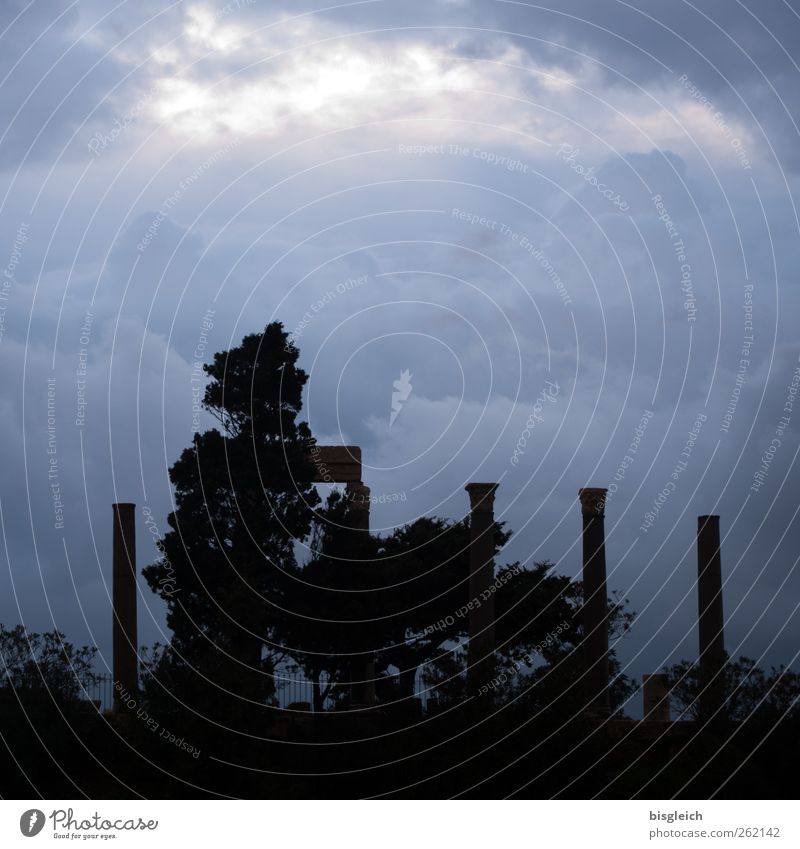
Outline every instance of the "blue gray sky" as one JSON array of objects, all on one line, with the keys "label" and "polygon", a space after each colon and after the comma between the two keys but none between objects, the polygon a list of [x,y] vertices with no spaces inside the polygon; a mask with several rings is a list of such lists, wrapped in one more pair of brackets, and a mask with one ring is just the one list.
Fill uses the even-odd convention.
[{"label": "blue gray sky", "polygon": [[[141,508],[160,532],[172,502],[167,469],[207,417],[193,410],[196,364],[276,319],[293,331],[309,378],[304,413],[320,441],[362,446],[374,528],[387,531],[424,513],[460,517],[468,510],[465,482],[498,480],[497,513],[515,532],[504,560],[551,559],[570,576],[580,573],[579,486],[612,486],[607,509],[609,584],[630,599],[641,618],[617,650],[634,678],[696,652],[694,538],[697,514],[721,514],[727,649],[769,663],[797,663],[800,592],[798,549],[798,229],[800,5],[796,2],[562,0],[557,4],[460,0],[371,0],[318,7],[306,2],[7,2],[0,8],[0,234],[0,356],[4,368],[0,412],[3,432],[1,622],[51,628],[110,652],[110,503],[138,503],[140,567],[157,554]],[[163,607],[141,583],[140,641],[164,640]],[[407,398],[391,423],[393,384],[408,370]]]}]

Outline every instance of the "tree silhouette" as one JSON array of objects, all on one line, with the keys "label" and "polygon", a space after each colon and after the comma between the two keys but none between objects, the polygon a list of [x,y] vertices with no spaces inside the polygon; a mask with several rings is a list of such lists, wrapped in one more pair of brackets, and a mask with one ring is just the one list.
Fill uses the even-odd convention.
[{"label": "tree silhouette", "polygon": [[175,508],[168,518],[169,530],[159,544],[161,558],[143,570],[150,587],[168,603],[167,622],[173,633],[171,645],[158,659],[152,674],[181,679],[197,704],[204,692],[215,714],[229,716],[230,707],[217,708],[226,691],[244,704],[265,704],[274,690],[271,672],[275,631],[284,615],[284,600],[296,566],[293,542],[308,535],[313,509],[320,500],[311,482],[313,471],[306,455],[313,442],[307,423],[297,421],[306,374],[297,366],[298,352],[279,322],[269,324],[262,334],[247,335],[239,346],[218,354],[203,368],[210,378],[202,404],[219,421],[221,428],[195,434],[193,442],[170,469]]},{"label": "tree silhouette", "polygon": [[[455,521],[437,517],[423,517],[381,538],[348,529],[346,499],[335,491],[316,516],[311,556],[293,587],[292,609],[300,615],[285,622],[285,644],[291,647],[310,680],[315,682],[315,708],[320,710],[326,697],[346,698],[348,680],[362,676],[364,659],[375,658],[379,701],[403,703],[414,697],[418,680],[434,702],[449,703],[465,698],[466,644],[468,633],[469,518]],[[582,669],[580,610],[582,585],[554,572],[554,564],[546,562],[523,568],[518,562],[497,569],[494,584],[498,673],[510,672],[504,679],[506,696],[536,682],[536,698],[563,705],[564,695],[558,688],[569,691],[578,708],[584,695],[579,683]],[[617,707],[634,691],[631,682],[619,673],[619,663],[611,650],[611,701]],[[609,622],[613,639],[629,629],[633,616],[619,599],[609,599]],[[511,534],[498,522],[495,529],[495,555],[499,557]]]},{"label": "tree silhouette", "polygon": [[[768,673],[758,667],[753,659],[742,656],[737,660],[728,660],[723,670],[724,718],[734,721],[762,721],[772,724],[781,720],[800,721],[800,675],[782,666],[771,668]],[[681,719],[701,719],[699,694],[702,680],[698,663],[684,660],[663,670],[668,675],[672,707]]]},{"label": "tree silhouette", "polygon": [[337,489],[328,496],[325,507],[316,512],[309,541],[310,556],[304,566],[295,568],[296,579],[288,589],[287,607],[292,613],[279,622],[280,640],[314,684],[314,708],[320,711],[327,699],[338,701],[349,699],[351,692],[350,681],[362,679],[364,662],[372,648],[385,639],[381,622],[374,619],[375,601],[370,591],[380,585],[382,569],[377,559],[378,538],[352,528],[350,516],[352,505]]},{"label": "tree silhouette", "polygon": [[92,667],[97,649],[89,646],[78,648],[68,641],[63,633],[56,630],[43,633],[28,632],[22,624],[8,630],[0,623],[0,691],[6,696],[11,696],[24,702],[29,702],[34,699],[64,703],[77,701],[83,695],[85,686],[91,684],[94,678]]}]

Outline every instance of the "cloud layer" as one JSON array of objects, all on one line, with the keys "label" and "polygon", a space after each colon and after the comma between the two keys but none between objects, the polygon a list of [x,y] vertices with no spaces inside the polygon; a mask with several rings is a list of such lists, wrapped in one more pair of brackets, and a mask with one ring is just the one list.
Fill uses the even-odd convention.
[{"label": "cloud layer", "polygon": [[[361,445],[374,503],[373,526],[385,530],[423,514],[464,515],[468,480],[500,480],[496,510],[515,532],[506,559],[553,559],[565,573],[579,575],[578,486],[615,486],[608,508],[610,584],[630,597],[642,620],[619,651],[635,677],[696,651],[693,536],[697,514],[722,514],[728,648],[772,663],[795,660],[800,582],[797,572],[798,345],[793,318],[797,313],[797,10],[790,4],[569,2],[554,10],[517,2],[354,3],[328,9],[232,0],[229,4],[5,4],[0,99],[10,120],[0,139],[4,284],[0,346],[5,378],[0,406],[6,450],[0,498],[7,567],[0,581],[0,620],[61,629],[109,649],[110,502],[135,500],[164,525],[171,497],[166,470],[204,418],[192,410],[195,364],[277,318],[294,332],[309,379],[305,410],[315,434]],[[164,626],[161,605],[144,592],[143,641],[157,639]],[[391,423],[392,386],[405,369],[412,373],[410,394]],[[141,528],[141,564],[156,556],[151,537]],[[63,502],[63,528],[54,505],[54,481]],[[536,404],[547,385],[559,387],[551,400]]]}]

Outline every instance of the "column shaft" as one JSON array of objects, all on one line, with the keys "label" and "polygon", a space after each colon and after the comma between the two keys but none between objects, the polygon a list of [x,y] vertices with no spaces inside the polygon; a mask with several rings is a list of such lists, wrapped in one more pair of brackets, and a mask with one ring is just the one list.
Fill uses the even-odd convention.
[{"label": "column shaft", "polygon": [[490,591],[494,580],[494,521],[493,504],[497,483],[471,483],[466,486],[471,502],[470,527],[470,556],[469,601],[475,603],[469,614],[469,637],[467,689],[470,695],[475,695],[481,686],[491,681],[495,674],[494,593]]},{"label": "column shaft", "polygon": [[[376,704],[375,685],[375,662],[374,657],[367,656],[359,657],[354,656],[350,665],[350,699],[352,705],[372,705]],[[356,482],[348,482],[346,486],[346,496],[348,503],[348,514],[350,525],[354,530],[369,533],[370,525],[370,489],[360,481]]]},{"label": "column shaft", "polygon": [[[113,672],[115,683],[132,695],[138,690],[138,645],[135,522],[135,505],[128,503],[113,504],[113,554],[112,587],[113,620],[112,627],[113,657]],[[115,686],[115,701],[122,695]]]},{"label": "column shaft", "polygon": [[586,709],[591,712],[609,713],[610,709],[608,686],[609,682],[609,671],[608,654],[609,649],[604,518],[604,512],[606,489],[584,488],[579,491],[581,502],[583,526],[582,538],[583,546],[583,567],[582,571],[583,593],[582,620],[584,639]]},{"label": "column shaft", "polygon": [[701,717],[710,717],[720,710],[724,702],[724,668],[726,660],[724,645],[724,622],[722,592],[719,516],[698,516],[697,548],[698,560],[698,618],[700,686],[699,709]]}]

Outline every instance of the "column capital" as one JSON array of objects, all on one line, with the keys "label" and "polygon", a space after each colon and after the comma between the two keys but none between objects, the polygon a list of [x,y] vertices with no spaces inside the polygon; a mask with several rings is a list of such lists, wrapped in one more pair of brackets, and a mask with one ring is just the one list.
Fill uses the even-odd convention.
[{"label": "column capital", "polygon": [[607,492],[606,488],[587,487],[579,489],[578,493],[581,505],[582,516],[592,516],[603,517]]},{"label": "column capital", "polygon": [[466,485],[465,488],[469,495],[470,501],[470,507],[472,511],[492,512],[494,505],[494,499],[496,491],[498,487],[498,483],[485,483],[471,482]]},{"label": "column capital", "polygon": [[719,526],[720,515],[710,514],[708,515],[702,515],[697,517],[698,525],[698,529],[702,529],[707,525],[713,526],[715,525]]}]

